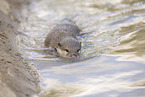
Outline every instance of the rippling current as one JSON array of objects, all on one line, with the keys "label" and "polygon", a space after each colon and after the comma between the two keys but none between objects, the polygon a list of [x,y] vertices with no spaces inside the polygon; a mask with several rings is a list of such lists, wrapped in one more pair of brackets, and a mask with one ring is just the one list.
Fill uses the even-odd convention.
[{"label": "rippling current", "polygon": [[[36,0],[31,3],[29,7],[24,9],[23,12],[24,18],[19,29],[19,33],[17,36],[17,42],[20,52],[26,60],[30,61],[35,66],[39,73],[42,79],[41,84],[42,91],[40,93],[40,97],[145,97],[145,31],[145,0],[110,0],[112,1],[104,0],[40,0]],[[49,48],[44,48],[44,40],[46,36],[55,24],[61,23],[59,22],[66,17],[69,18],[79,26],[82,30],[81,36],[78,37],[82,44],[81,58],[73,62],[64,58],[58,57],[52,54],[53,50]]]}]

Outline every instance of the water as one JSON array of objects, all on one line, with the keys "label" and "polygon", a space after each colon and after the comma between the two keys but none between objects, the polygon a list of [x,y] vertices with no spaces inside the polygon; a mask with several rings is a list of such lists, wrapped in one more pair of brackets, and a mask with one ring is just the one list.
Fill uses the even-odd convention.
[{"label": "water", "polygon": [[[23,56],[25,58],[34,64],[42,78],[42,91],[40,94],[41,97],[145,97],[145,36],[145,0],[114,0],[110,1],[106,0],[68,0],[35,0],[30,6],[23,11],[25,18],[21,24],[19,35],[17,37],[17,42],[19,49]],[[73,62],[64,58],[58,57],[52,54],[53,50],[49,48],[45,48],[43,43],[45,38],[47,34],[55,24],[59,23],[64,17],[69,17],[82,29],[83,33],[79,38],[82,43],[82,55],[80,59]]]}]

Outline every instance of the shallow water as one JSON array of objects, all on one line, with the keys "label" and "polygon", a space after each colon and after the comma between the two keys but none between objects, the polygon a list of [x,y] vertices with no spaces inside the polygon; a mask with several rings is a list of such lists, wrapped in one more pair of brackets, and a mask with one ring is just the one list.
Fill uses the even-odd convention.
[{"label": "shallow water", "polygon": [[[25,18],[21,24],[17,38],[17,43],[20,51],[25,58],[34,64],[40,74],[42,78],[42,91],[40,94],[41,97],[144,97],[145,95],[145,33],[145,0],[114,0],[110,1],[106,0],[82,0],[62,0],[35,0],[29,7],[23,11]],[[71,19],[81,28],[83,32],[79,39],[82,43],[82,47],[81,58],[73,61],[59,57],[52,54],[53,50],[49,48],[45,48],[43,42],[47,34],[55,24],[59,23],[65,16]]]}]

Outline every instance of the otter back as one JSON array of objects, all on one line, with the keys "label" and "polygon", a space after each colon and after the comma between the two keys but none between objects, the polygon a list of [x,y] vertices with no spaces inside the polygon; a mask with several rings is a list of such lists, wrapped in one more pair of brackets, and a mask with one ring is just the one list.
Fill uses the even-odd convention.
[{"label": "otter back", "polygon": [[69,23],[65,24],[59,24],[54,27],[48,34],[45,40],[45,46],[49,47],[50,46],[54,47],[55,49],[55,45],[59,42],[64,38],[69,36],[72,37],[76,38],[76,35],[79,35],[80,30],[81,31],[76,25]]}]

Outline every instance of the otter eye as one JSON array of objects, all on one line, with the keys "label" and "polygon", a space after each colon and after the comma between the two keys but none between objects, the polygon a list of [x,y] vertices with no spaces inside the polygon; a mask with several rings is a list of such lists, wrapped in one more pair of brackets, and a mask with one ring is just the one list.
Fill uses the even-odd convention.
[{"label": "otter eye", "polygon": [[66,52],[69,52],[69,50],[65,49]]},{"label": "otter eye", "polygon": [[79,49],[76,51],[79,52],[81,50]]},{"label": "otter eye", "polygon": [[58,43],[58,46],[61,47],[61,45],[62,44]]}]

